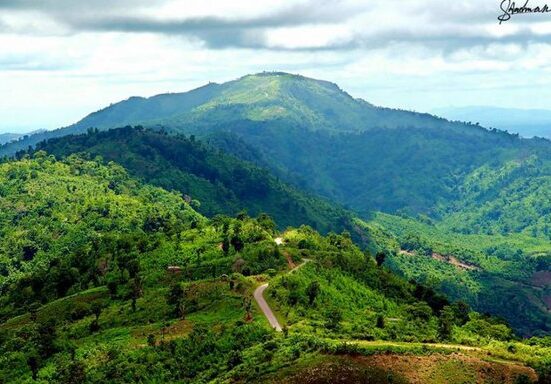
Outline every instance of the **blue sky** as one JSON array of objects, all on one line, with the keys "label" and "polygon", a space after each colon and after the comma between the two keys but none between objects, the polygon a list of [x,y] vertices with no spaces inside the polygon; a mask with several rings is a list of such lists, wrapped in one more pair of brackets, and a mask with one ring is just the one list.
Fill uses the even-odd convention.
[{"label": "blue sky", "polygon": [[[442,107],[478,105],[551,109],[551,15],[517,15],[499,26],[500,1],[489,0],[467,1],[416,0],[269,1],[121,0],[0,0],[0,131],[22,131],[68,125],[90,112],[133,95],[148,96],[165,92],[185,91],[210,81],[223,82],[246,74],[268,70],[288,71],[335,82],[352,95],[379,105],[426,111]],[[534,6],[544,2],[531,1]]]}]

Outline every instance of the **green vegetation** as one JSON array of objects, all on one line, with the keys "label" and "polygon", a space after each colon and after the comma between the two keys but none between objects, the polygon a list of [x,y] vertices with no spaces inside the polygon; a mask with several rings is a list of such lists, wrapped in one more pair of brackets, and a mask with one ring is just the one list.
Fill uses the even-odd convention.
[{"label": "green vegetation", "polygon": [[[323,236],[306,225],[277,234],[275,224],[266,214],[253,218],[241,213],[235,218],[216,216],[209,220],[194,212],[180,195],[139,183],[113,162],[105,165],[73,155],[60,162],[40,150],[33,157],[1,164],[3,277],[1,282],[3,322],[0,326],[0,377],[7,382],[221,382],[277,380],[274,374],[290,369],[289,376],[323,361],[341,361],[333,355],[357,354],[377,357],[382,351],[396,355],[408,352],[421,356],[450,353],[457,347],[423,342],[468,343],[491,351],[501,358],[530,364],[544,374],[550,351],[544,339],[531,339],[529,343],[516,340],[511,330],[498,320],[474,313],[461,303],[452,304],[429,288],[403,280],[377,264],[374,257],[356,247],[348,233]],[[286,328],[282,334],[274,333],[251,299],[255,286],[269,278],[270,284],[266,296]],[[383,380],[391,370],[371,366],[360,373]],[[306,263],[289,274],[287,267]],[[275,236],[281,236],[281,245],[276,244]]]},{"label": "green vegetation", "polygon": [[[212,84],[187,93],[128,99],[97,112],[65,129],[37,134],[0,147],[0,155],[18,155],[0,164],[0,382],[286,382],[300,382],[306,376],[330,382],[336,377],[379,382],[497,382],[491,372],[506,371],[509,383],[550,382],[551,362],[549,307],[551,303],[551,144],[543,139],[523,140],[514,135],[416,113],[380,108],[349,96],[334,84],[282,73],[262,73],[220,85]],[[272,331],[253,299],[253,290],[267,281],[266,299],[284,328],[282,334]],[[425,364],[426,377],[412,376],[412,367]],[[130,124],[143,126],[107,130]],[[26,148],[46,138],[34,150]]]},{"label": "green vegetation", "polygon": [[127,127],[103,132],[90,130],[87,134],[54,139],[39,144],[36,150],[44,150],[60,158],[76,153],[86,152],[93,158],[100,156],[105,162],[114,161],[126,168],[130,174],[147,182],[165,189],[178,191],[190,201],[198,211],[208,216],[219,214],[234,215],[243,210],[254,216],[264,211],[274,218],[282,229],[288,226],[309,225],[324,233],[331,231],[341,231],[349,225],[351,215],[335,204],[302,192],[280,181],[265,170],[209,147],[193,137],[173,136],[140,128]]},{"label": "green vegetation", "polygon": [[391,239],[380,237],[383,244],[391,251],[384,264],[404,276],[434,288],[455,300],[464,300],[478,310],[501,316],[509,321],[513,327],[525,335],[533,334],[536,329],[543,335],[551,330],[548,306],[545,301],[550,293],[550,283],[546,277],[550,267],[551,253],[551,243],[543,239],[530,237],[524,234],[490,235],[462,234],[448,230],[444,224],[427,224],[417,220],[377,213],[369,224],[362,223],[364,231],[369,231],[374,227],[384,227],[390,234]]}]

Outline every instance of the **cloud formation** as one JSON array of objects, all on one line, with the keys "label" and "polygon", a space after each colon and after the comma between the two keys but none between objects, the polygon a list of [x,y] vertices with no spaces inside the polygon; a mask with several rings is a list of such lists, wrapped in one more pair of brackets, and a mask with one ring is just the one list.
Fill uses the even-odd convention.
[{"label": "cloud formation", "polygon": [[[215,0],[207,2],[203,0],[0,0],[0,93],[10,96],[0,105],[0,128],[27,119],[29,127],[33,129],[48,116],[47,128],[70,123],[84,113],[132,95],[149,95],[169,91],[181,91],[212,81],[226,81],[248,73],[266,70],[283,70],[334,81],[353,94],[377,104],[425,110],[452,105],[481,104],[515,105],[539,103],[536,107],[551,108],[548,76],[551,71],[551,15],[518,15],[499,26],[500,0],[468,0],[449,2],[438,0],[369,0],[285,0]],[[29,111],[41,107],[41,113]],[[42,100],[38,107],[34,100]]]},{"label": "cloud formation", "polygon": [[[551,34],[551,29],[542,15],[518,16],[506,25],[499,25],[497,19],[500,12],[499,2],[470,0],[450,3],[437,0],[391,2],[379,0],[366,2],[350,0],[332,1],[291,1],[283,3],[273,2],[263,7],[252,1],[233,1],[229,6],[219,2],[207,9],[198,5],[197,1],[145,0],[88,1],[62,0],[2,0],[0,4],[0,11],[15,12],[21,17],[34,17],[28,24],[37,24],[36,15],[41,15],[69,34],[88,32],[154,33],[166,35],[181,36],[198,40],[210,48],[260,48],[278,50],[318,50],[367,49],[379,47],[392,42],[403,42],[427,45],[448,52],[460,47],[506,42],[547,42]],[[319,39],[308,38],[315,33]]]}]

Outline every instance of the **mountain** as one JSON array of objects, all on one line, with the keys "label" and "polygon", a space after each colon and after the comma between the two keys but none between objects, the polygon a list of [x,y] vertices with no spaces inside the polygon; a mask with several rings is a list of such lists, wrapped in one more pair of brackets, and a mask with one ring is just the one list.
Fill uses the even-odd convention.
[{"label": "mountain", "polygon": [[325,130],[337,132],[358,132],[375,127],[393,128],[406,125],[423,126],[439,126],[443,124],[453,127],[461,127],[428,115],[377,107],[359,99],[355,99],[343,91],[336,84],[281,72],[268,72],[247,76],[222,84],[211,83],[188,92],[163,94],[147,98],[133,97],[92,113],[73,125],[56,130],[35,134],[21,142],[2,148],[0,155],[12,155],[18,150],[24,149],[46,139],[70,134],[83,133],[89,128],[97,128],[101,130],[129,125],[161,126],[189,133],[204,134],[205,131],[230,129],[235,123],[258,122],[282,122],[286,125],[298,126],[314,130]]},{"label": "mountain", "polygon": [[[543,255],[551,252],[547,239],[549,235],[545,214],[551,201],[545,175],[538,177],[537,172],[544,173],[544,165],[530,157],[522,163],[508,164],[499,172],[492,172],[488,169],[479,169],[468,178],[459,206],[453,207],[453,213],[436,223],[416,223],[397,216],[369,215],[365,221],[354,217],[353,213],[283,183],[266,171],[227,155],[194,138],[142,129],[126,127],[102,132],[93,131],[80,135],[71,135],[39,143],[36,150],[43,150],[61,159],[76,153],[107,162],[114,161],[124,166],[131,175],[151,184],[176,191],[186,197],[201,212],[211,217],[217,214],[236,214],[244,209],[254,216],[264,211],[275,218],[281,228],[308,224],[323,232],[348,230],[356,242],[374,253],[391,250],[386,264],[396,272],[429,284],[455,300],[464,300],[478,310],[499,314],[508,320],[516,330],[525,335],[550,330],[545,286],[532,284],[547,267]],[[454,265],[428,257],[407,258],[400,254],[410,232],[422,237],[418,244],[430,244],[436,255],[442,255],[476,267],[458,271]],[[498,286],[505,287],[515,295],[515,301],[500,293]],[[257,153],[232,145],[233,149],[254,158]],[[223,142],[232,138],[217,136],[215,146],[224,147]],[[500,212],[498,218],[487,212]],[[512,198],[515,204],[507,203]]]},{"label": "mountain", "polygon": [[430,115],[376,107],[362,100],[355,99],[331,83],[283,73],[262,73],[248,76],[223,84],[210,84],[187,93],[158,95],[147,99],[134,97],[91,114],[72,126],[38,135],[3,147],[0,154],[9,155],[47,138],[85,132],[89,128],[107,129],[132,124],[211,138],[214,143],[225,134],[225,149],[249,147],[247,156],[255,151],[257,164],[271,169],[284,180],[315,192],[365,214],[371,210],[421,212],[439,215],[439,207],[460,198],[460,189],[465,177],[477,168],[490,164],[498,165],[521,158],[528,152],[544,157],[549,155],[551,144],[543,141],[525,140],[499,132],[492,132],[475,125],[450,122]]},{"label": "mountain", "polygon": [[23,136],[21,134],[13,133],[0,133],[0,145],[6,144],[18,139],[19,138]]},{"label": "mountain", "polygon": [[452,120],[477,122],[486,127],[491,127],[515,133],[527,138],[536,136],[551,139],[551,110],[539,109],[528,109],[506,108],[486,106],[471,106],[469,107],[443,108],[433,110],[433,114]]},{"label": "mountain", "polygon": [[37,136],[47,131],[43,129],[37,129],[39,130],[35,130],[25,133],[0,133],[0,146],[6,144],[8,144],[16,146],[16,142],[20,140],[29,140],[31,136],[37,135]]},{"label": "mountain", "polygon": [[151,184],[170,190],[175,190],[194,202],[196,209],[203,214],[211,217],[217,214],[234,215],[243,210],[254,216],[260,213],[266,213],[273,217],[282,229],[289,226],[309,225],[323,233],[331,231],[339,232],[351,226],[351,214],[335,204],[301,191],[296,188],[284,183],[265,170],[232,156],[227,155],[191,137],[181,135],[171,136],[155,131],[128,127],[101,132],[93,131],[80,135],[72,135],[49,140],[38,144],[36,150],[43,150],[60,158],[76,153],[87,153],[92,159],[99,155],[106,162],[113,161],[125,167],[130,174]]},{"label": "mountain", "polygon": [[[91,130],[87,136],[55,141],[40,147],[61,155],[88,150],[125,165],[134,176],[204,201],[204,213],[231,212],[245,205],[253,212],[266,211],[286,225],[297,225],[301,219],[323,231],[346,229],[372,252],[380,249],[376,242],[399,244],[392,248],[397,257],[389,259],[389,267],[409,278],[414,278],[456,298],[463,295],[475,309],[504,315],[525,335],[548,331],[549,283],[540,259],[546,255],[550,237],[549,182],[551,175],[551,143],[544,139],[526,139],[497,130],[489,130],[475,124],[452,122],[429,115],[377,107],[351,96],[332,83],[284,73],[260,73],[222,84],[212,84],[186,93],[125,100],[88,116],[73,126],[29,138],[1,148],[6,155],[44,138]],[[97,134],[91,127],[105,130],[129,123],[140,124],[170,135],[156,135],[153,142],[135,138],[117,138],[117,134]],[[405,226],[402,217],[430,227],[411,225],[412,233],[422,227],[423,240],[418,254],[426,253],[427,258],[407,259],[399,246],[413,244],[398,226]],[[251,164],[242,164],[209,150],[204,154],[191,144],[191,135]],[[246,181],[261,180],[270,192],[267,200],[254,188],[250,192],[238,178],[227,177],[238,168]],[[469,262],[476,266],[462,274],[471,284],[451,279],[452,285],[442,283]],[[358,216],[351,228],[342,221],[341,205]],[[530,305],[520,307],[515,300],[506,300],[503,291],[526,298]],[[304,197],[313,193],[335,202],[334,206]],[[498,250],[487,244],[503,238],[511,242]],[[444,247],[442,239],[459,239],[456,248]],[[501,298],[497,301],[491,286],[500,283]],[[389,214],[392,219],[379,221],[377,211]],[[285,201],[297,201],[298,210],[287,208]],[[483,237],[486,247],[472,246]],[[269,169],[275,176],[266,176],[261,169]],[[178,138],[177,134],[187,134],[189,139]],[[518,315],[521,307],[527,316]],[[431,247],[438,250],[432,258]],[[178,159],[190,159],[192,165]]]},{"label": "mountain", "polygon": [[[0,230],[1,268],[0,378],[9,383],[43,382],[64,383],[192,382],[303,382],[306,376],[322,382],[370,380],[379,383],[406,383],[423,373],[432,377],[482,377],[475,382],[492,383],[501,380],[545,383],[549,369],[544,365],[551,352],[544,339],[516,340],[511,328],[498,319],[473,312],[464,303],[452,303],[425,286],[407,281],[379,266],[375,259],[355,246],[347,234],[322,236],[307,226],[275,232],[276,223],[264,215],[254,218],[241,214],[236,218],[218,216],[209,220],[196,212],[180,195],[137,181],[115,162],[104,163],[75,155],[59,160],[39,150],[33,156],[0,164]],[[284,327],[281,333],[271,329],[263,313],[251,301],[263,284],[269,304]]]}]

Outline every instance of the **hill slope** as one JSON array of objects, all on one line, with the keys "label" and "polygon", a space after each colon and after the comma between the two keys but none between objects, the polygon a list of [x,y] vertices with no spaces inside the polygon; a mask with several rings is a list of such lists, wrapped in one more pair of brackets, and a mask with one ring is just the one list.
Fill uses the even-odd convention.
[{"label": "hill slope", "polygon": [[[226,135],[225,149],[243,148],[243,143],[255,151],[247,151],[246,160],[255,160],[262,166],[268,166],[286,181],[309,189],[348,206],[363,214],[371,210],[419,212],[441,215],[441,208],[461,198],[460,190],[467,176],[476,169],[484,166],[499,167],[509,161],[518,161],[534,154],[547,163],[551,157],[551,143],[540,140],[522,140],[518,137],[468,124],[450,122],[430,115],[376,107],[362,100],[353,98],[333,83],[282,73],[264,73],[246,76],[223,84],[212,84],[183,94],[168,94],[147,98],[131,98],[91,114],[72,126],[29,138],[3,147],[0,154],[13,154],[46,138],[84,132],[91,127],[106,129],[129,124],[141,124],[174,132],[192,133],[200,137],[210,136],[215,144],[220,135]],[[243,155],[237,149],[233,155]],[[256,159],[249,155],[256,152]]]},{"label": "hill slope", "polygon": [[[383,366],[389,357],[400,360],[402,354],[430,363],[433,374],[446,377],[449,373],[473,382],[491,382],[496,376],[490,372],[484,379],[474,379],[481,371],[506,369],[505,379],[532,382],[538,377],[532,366],[544,377],[544,362],[550,352],[542,339],[533,339],[530,344],[515,341],[511,330],[499,320],[473,313],[463,303],[452,304],[431,290],[404,280],[377,265],[373,259],[355,246],[347,234],[322,236],[306,226],[281,233],[274,232],[274,223],[264,216],[253,218],[241,215],[236,219],[219,216],[210,221],[197,214],[178,194],[141,184],[114,163],[104,165],[74,155],[60,162],[40,151],[30,158],[0,164],[0,247],[2,254],[0,349],[0,376],[7,382],[103,383],[152,382],[222,382],[281,381],[287,376],[304,375],[303,370],[364,355],[371,356],[359,376],[389,383],[417,373]],[[268,299],[285,325],[285,332],[276,335],[250,300],[255,286],[269,279]],[[312,261],[290,274],[288,268],[306,257]],[[506,361],[492,362],[489,353]],[[478,347],[468,347],[450,343],[472,343]],[[429,362],[437,358],[442,364]]]},{"label": "hill slope", "polygon": [[194,139],[181,136],[172,136],[148,130],[127,127],[103,132],[92,131],[87,134],[54,139],[38,144],[37,149],[46,151],[58,157],[65,157],[75,153],[85,152],[93,157],[100,156],[106,161],[114,161],[122,165],[135,177],[168,190],[175,190],[200,203],[195,207],[200,212],[211,217],[217,214],[234,215],[243,210],[255,216],[263,212],[273,217],[281,228],[306,224],[324,233],[331,231],[339,232],[350,227],[351,215],[336,204],[332,204],[314,196],[306,194],[278,180],[267,171],[216,150]]}]

